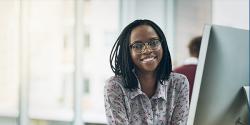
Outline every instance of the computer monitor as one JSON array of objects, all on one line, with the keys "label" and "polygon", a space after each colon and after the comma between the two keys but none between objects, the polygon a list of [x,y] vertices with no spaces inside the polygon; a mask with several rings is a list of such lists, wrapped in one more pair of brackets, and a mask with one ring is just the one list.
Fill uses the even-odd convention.
[{"label": "computer monitor", "polygon": [[248,125],[249,117],[249,106],[244,91],[241,87],[249,85],[249,31],[245,30],[221,26],[213,25],[206,25],[203,32],[202,41],[200,50],[199,59],[194,83],[193,90],[192,98],[190,106],[190,111],[188,121],[188,125]]}]

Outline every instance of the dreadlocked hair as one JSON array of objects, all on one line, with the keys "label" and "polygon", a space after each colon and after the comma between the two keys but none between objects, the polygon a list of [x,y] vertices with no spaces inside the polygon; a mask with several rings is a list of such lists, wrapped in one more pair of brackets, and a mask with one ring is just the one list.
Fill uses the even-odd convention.
[{"label": "dreadlocked hair", "polygon": [[149,20],[135,20],[135,21],[131,23],[123,29],[123,30],[117,39],[115,43],[112,48],[110,55],[110,65],[112,70],[115,74],[116,76],[120,76],[123,78],[124,82],[124,87],[130,89],[134,89],[138,88],[138,81],[136,77],[134,72],[132,70],[134,69],[134,65],[132,62],[129,45],[130,41],[130,39],[131,31],[138,26],[142,25],[146,25],[150,26],[155,30],[159,37],[161,41],[161,45],[163,50],[163,56],[161,61],[156,70],[157,74],[157,81],[163,83],[164,80],[168,80],[169,77],[172,70],[172,66],[171,59],[170,55],[165,36],[162,30],[153,22]]}]

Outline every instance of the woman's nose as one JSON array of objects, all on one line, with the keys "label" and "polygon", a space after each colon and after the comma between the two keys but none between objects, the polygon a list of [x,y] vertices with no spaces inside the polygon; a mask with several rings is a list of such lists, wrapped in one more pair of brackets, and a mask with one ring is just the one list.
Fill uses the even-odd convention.
[{"label": "woman's nose", "polygon": [[142,52],[143,53],[147,54],[152,52],[152,49],[147,45],[146,44]]}]

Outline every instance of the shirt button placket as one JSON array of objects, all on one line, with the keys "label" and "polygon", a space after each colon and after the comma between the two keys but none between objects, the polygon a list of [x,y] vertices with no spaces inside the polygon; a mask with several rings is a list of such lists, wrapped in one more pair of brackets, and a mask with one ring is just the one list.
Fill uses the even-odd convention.
[{"label": "shirt button placket", "polygon": [[155,110],[157,110],[156,105],[157,107],[157,102],[156,101],[158,100],[151,100],[152,108],[152,112],[153,116],[152,119],[154,123],[154,124],[158,124],[156,123],[158,116],[156,115],[158,115],[157,111]]},{"label": "shirt button placket", "polygon": [[146,112],[147,120],[149,124],[147,125],[153,125],[153,113],[152,108],[151,101],[146,95],[145,102],[146,108]]}]

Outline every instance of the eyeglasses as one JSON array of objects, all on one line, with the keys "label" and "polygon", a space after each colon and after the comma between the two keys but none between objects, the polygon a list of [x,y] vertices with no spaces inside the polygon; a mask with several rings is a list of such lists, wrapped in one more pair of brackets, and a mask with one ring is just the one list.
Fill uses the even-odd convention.
[{"label": "eyeglasses", "polygon": [[159,39],[155,39],[151,40],[147,42],[143,43],[144,42],[135,42],[129,45],[129,46],[134,52],[138,53],[142,53],[146,50],[146,46],[151,50],[156,50],[160,49],[161,43]]}]

